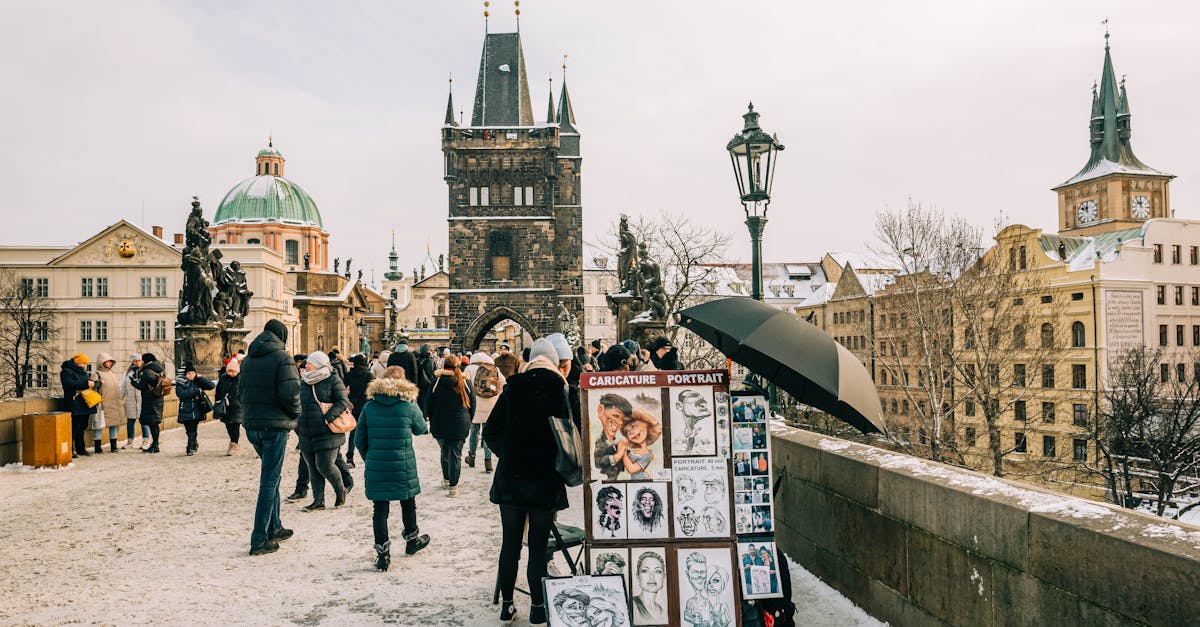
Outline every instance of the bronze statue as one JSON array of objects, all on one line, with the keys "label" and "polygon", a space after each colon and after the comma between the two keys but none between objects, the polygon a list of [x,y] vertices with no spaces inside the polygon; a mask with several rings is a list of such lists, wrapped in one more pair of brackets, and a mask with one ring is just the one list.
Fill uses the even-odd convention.
[{"label": "bronze statue", "polygon": [[185,245],[194,248],[198,248],[206,255],[212,241],[211,236],[208,230],[209,223],[203,216],[201,204],[195,195],[191,204],[192,209],[186,222],[185,235]]},{"label": "bronze statue", "polygon": [[225,319],[232,328],[241,328],[244,323],[244,319],[248,316],[249,302],[254,293],[249,290],[245,272],[241,269],[240,262],[234,260],[225,270],[225,281],[228,287],[226,292],[229,303],[228,313]]},{"label": "bronze statue", "polygon": [[628,227],[628,216],[622,215],[619,222],[618,236],[620,248],[619,248],[617,269],[620,292],[637,296],[638,248],[637,239]]},{"label": "bronze statue", "polygon": [[337,274],[339,273],[340,259],[335,257],[334,262],[334,273]]},{"label": "bronze statue", "polygon": [[310,270],[311,267],[310,262],[310,255],[307,251],[303,256],[303,267],[305,271]]},{"label": "bronze statue", "polygon": [[642,297],[642,306],[650,313],[653,320],[665,320],[667,312],[667,302],[662,280],[661,269],[648,255],[645,242],[639,244],[639,255],[641,259],[638,277],[639,285],[639,291]]}]

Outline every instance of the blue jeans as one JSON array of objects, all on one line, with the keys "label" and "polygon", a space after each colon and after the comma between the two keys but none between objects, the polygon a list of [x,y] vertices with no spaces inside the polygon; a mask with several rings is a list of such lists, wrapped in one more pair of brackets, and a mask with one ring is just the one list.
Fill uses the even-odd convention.
[{"label": "blue jeans", "polygon": [[252,548],[260,546],[281,529],[280,512],[280,485],[282,468],[288,435],[286,431],[261,431],[246,429],[247,438],[261,459],[260,483],[255,512],[251,543]]},{"label": "blue jeans", "polygon": [[[137,421],[136,419],[127,419],[126,423],[127,429],[127,439],[132,440],[135,436],[135,428]],[[148,425],[142,424],[141,429],[142,439],[150,439],[150,430]]]},{"label": "blue jeans", "polygon": [[468,457],[474,457],[478,444],[482,444],[482,447],[485,459],[492,459],[492,454],[486,442],[481,440],[480,435],[484,425],[473,423],[470,428],[468,446]]}]

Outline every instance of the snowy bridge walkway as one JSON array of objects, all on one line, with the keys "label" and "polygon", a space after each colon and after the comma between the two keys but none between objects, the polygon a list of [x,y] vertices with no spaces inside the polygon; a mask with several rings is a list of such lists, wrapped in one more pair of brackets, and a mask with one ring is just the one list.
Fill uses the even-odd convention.
[{"label": "snowy bridge walkway", "polygon": [[[394,553],[390,572],[374,571],[370,505],[362,491],[362,465],[353,471],[357,484],[343,509],[301,513],[303,502],[283,505],[282,521],[296,532],[275,554],[251,558],[247,554],[259,465],[245,439],[241,456],[225,457],[226,436],[222,425],[209,422],[200,427],[200,452],[193,458],[184,457],[184,432],[178,428],[163,434],[162,455],[147,455],[133,450],[81,459],[65,470],[35,471],[11,465],[0,471],[0,575],[1,624],[107,624],[496,625],[498,609],[490,604],[499,544],[498,509],[486,499],[491,476],[465,466],[458,497],[450,499],[440,487],[436,444],[428,436],[416,439],[423,491],[417,500],[419,524],[433,538],[429,548],[412,557]],[[794,574],[800,625],[857,625],[878,624],[803,570]],[[298,457],[293,438],[284,465],[283,485],[287,495],[294,485]],[[559,517],[568,524],[583,526],[578,487],[570,492],[571,508]],[[528,617],[528,599],[518,596],[519,619]],[[399,510],[393,508],[392,536],[400,536]]]}]

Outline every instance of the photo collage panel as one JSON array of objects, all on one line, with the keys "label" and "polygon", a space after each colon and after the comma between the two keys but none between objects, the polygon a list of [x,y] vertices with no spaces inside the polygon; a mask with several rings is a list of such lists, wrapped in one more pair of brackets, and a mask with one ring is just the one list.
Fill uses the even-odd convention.
[{"label": "photo collage panel", "polygon": [[733,451],[735,527],[738,534],[773,532],[773,506],[770,445],[767,401],[762,395],[734,395],[733,402],[732,447]]},{"label": "photo collage panel", "polygon": [[743,598],[750,599],[783,597],[777,563],[778,557],[775,544],[771,536],[767,536],[767,540],[757,541],[739,541],[737,551],[737,563],[741,573]]}]

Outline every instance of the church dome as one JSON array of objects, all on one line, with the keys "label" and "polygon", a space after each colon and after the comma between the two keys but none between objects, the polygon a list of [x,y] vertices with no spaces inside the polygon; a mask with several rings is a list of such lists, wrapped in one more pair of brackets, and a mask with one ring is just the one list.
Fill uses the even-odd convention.
[{"label": "church dome", "polygon": [[256,157],[256,175],[238,183],[223,198],[216,211],[213,222],[214,226],[229,223],[250,223],[273,222],[323,228],[323,222],[315,202],[299,185],[283,177],[284,157],[269,143],[268,147],[260,151]]}]

